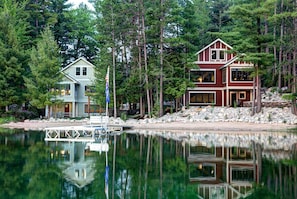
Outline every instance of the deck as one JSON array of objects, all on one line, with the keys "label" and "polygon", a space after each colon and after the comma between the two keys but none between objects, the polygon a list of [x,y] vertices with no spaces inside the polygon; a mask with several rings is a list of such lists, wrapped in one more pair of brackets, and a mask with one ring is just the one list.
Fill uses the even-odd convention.
[{"label": "deck", "polygon": [[105,136],[114,132],[121,132],[124,128],[120,126],[113,126],[103,127],[99,125],[98,126],[94,125],[85,125],[83,126],[73,126],[53,127],[49,127],[44,129],[45,133],[45,141],[49,141],[80,142],[94,142],[98,139],[103,136]]}]

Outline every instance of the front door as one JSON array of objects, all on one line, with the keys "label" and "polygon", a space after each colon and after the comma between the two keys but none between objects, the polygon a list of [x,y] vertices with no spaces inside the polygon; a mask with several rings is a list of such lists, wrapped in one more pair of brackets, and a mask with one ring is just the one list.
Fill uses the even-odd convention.
[{"label": "front door", "polygon": [[69,111],[69,104],[65,104],[64,109],[64,117],[69,117],[70,116]]},{"label": "front door", "polygon": [[235,107],[237,104],[237,102],[236,93],[231,93],[231,107]]}]

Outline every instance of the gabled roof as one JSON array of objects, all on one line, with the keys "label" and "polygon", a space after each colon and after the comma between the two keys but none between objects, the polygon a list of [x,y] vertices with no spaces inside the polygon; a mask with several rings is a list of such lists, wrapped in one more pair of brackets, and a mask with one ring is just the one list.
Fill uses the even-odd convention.
[{"label": "gabled roof", "polygon": [[[240,54],[242,55],[236,56],[231,59],[225,64],[219,68],[221,69],[225,68],[232,64],[236,61],[241,57],[245,56],[245,54]],[[247,64],[249,64],[248,62]]]},{"label": "gabled roof", "polygon": [[195,54],[198,55],[199,54],[214,44],[218,42],[220,42],[227,46],[228,48],[232,49],[232,47],[225,42],[219,38],[217,39],[202,49]]},{"label": "gabled roof", "polygon": [[95,67],[93,64],[88,61],[83,57],[81,57],[79,58],[68,65],[61,70],[61,72],[65,71],[66,70],[70,67],[74,65],[80,61],[82,60],[83,61],[87,63],[87,64],[92,66]]},{"label": "gabled roof", "polygon": [[224,65],[219,68],[222,69],[230,65],[236,61],[237,59],[238,61],[238,56],[236,56],[234,57],[228,61],[225,65]]},{"label": "gabled roof", "polygon": [[75,78],[70,75],[63,72],[61,72],[64,76],[74,83],[79,84],[79,83]]}]

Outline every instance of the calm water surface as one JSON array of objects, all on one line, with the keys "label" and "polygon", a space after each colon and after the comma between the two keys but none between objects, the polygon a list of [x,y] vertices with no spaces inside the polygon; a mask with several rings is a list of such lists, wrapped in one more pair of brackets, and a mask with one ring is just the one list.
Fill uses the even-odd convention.
[{"label": "calm water surface", "polygon": [[293,133],[261,132],[260,133],[252,132],[242,134],[242,132],[182,132],[176,133],[163,131],[149,132],[151,131],[126,132],[106,137],[103,141],[108,143],[108,151],[97,152],[91,151],[87,143],[75,142],[44,142],[45,132],[27,132],[19,131],[12,135],[3,131],[0,136],[0,182],[1,186],[0,193],[0,198],[18,198],[22,199],[53,198],[127,198],[132,199],[137,198],[169,198],[181,199],[194,198],[218,199],[245,198],[297,198],[297,136]]}]

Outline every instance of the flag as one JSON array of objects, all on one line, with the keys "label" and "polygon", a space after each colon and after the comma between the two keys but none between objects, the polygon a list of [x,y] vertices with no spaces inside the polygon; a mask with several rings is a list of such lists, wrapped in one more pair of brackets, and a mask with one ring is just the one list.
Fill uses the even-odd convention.
[{"label": "flag", "polygon": [[108,66],[106,77],[105,79],[106,81],[105,93],[106,97],[106,103],[109,103],[110,102],[109,89],[109,68]]},{"label": "flag", "polygon": [[108,175],[109,171],[109,166],[106,166],[105,173],[105,190],[106,198],[108,199],[109,198],[108,189],[108,183],[109,173]]}]

